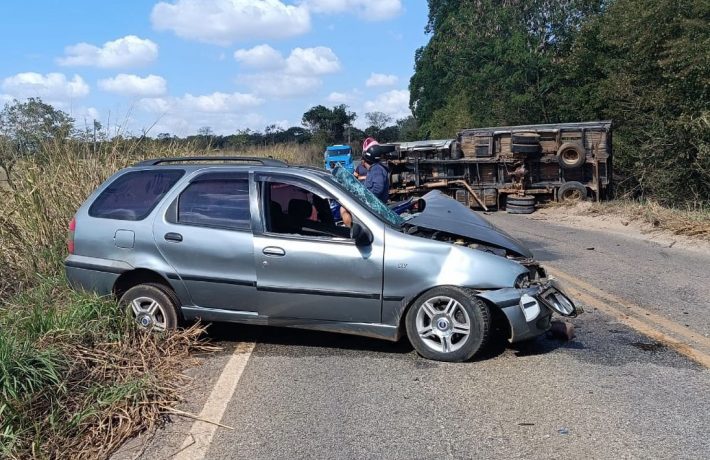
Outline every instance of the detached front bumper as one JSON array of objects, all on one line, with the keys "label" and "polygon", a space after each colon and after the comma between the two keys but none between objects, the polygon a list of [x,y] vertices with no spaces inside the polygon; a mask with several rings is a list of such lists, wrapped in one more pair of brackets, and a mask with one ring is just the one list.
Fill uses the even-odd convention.
[{"label": "detached front bumper", "polygon": [[499,306],[506,317],[510,326],[510,335],[509,339],[510,343],[531,339],[543,334],[551,328],[551,317],[553,313],[568,317],[575,317],[583,311],[564,293],[557,280],[548,278],[535,281],[528,288],[507,288],[491,291],[482,291],[478,293],[480,297]]}]

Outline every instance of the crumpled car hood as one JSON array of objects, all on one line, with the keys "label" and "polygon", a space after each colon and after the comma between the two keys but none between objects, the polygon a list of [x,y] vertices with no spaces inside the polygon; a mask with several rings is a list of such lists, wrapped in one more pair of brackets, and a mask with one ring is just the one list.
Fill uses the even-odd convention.
[{"label": "crumpled car hood", "polygon": [[481,243],[499,247],[512,252],[519,256],[533,258],[533,253],[517,240],[492,224],[466,206],[444,194],[438,190],[434,190],[421,197],[427,202],[424,211],[407,220],[407,223],[423,228],[440,231],[475,240]]}]

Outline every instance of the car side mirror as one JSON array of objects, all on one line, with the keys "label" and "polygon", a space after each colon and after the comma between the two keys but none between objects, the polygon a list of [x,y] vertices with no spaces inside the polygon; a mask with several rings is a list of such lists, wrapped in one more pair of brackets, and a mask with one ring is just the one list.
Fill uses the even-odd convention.
[{"label": "car side mirror", "polygon": [[371,245],[374,240],[374,236],[370,230],[364,226],[354,221],[351,228],[351,237],[355,242],[356,246],[361,247],[367,246]]}]

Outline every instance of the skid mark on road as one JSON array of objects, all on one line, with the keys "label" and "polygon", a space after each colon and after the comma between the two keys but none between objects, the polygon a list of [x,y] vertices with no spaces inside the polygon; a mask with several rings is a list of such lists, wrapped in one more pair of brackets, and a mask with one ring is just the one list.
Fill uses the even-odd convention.
[{"label": "skid mark on road", "polygon": [[[173,458],[177,460],[199,460],[204,459],[216,431],[226,409],[236,389],[238,383],[255,346],[255,342],[244,342],[237,345],[232,355],[222,371],[214,387],[199,416],[200,420],[196,420],[193,424],[190,431],[182,445],[180,450]],[[206,422],[201,420],[208,420],[215,423]]]},{"label": "skid mark on road", "polygon": [[566,291],[575,298],[587,305],[595,308],[647,336],[668,346],[704,366],[710,369],[710,339],[671,320],[648,310],[640,306],[603,291],[583,281],[548,266],[546,271],[551,275],[566,282]]}]

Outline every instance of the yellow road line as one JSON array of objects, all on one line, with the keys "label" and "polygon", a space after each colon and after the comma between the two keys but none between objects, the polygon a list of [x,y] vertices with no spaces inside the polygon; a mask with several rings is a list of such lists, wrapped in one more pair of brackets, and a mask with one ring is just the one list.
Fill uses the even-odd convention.
[{"label": "yellow road line", "polygon": [[[209,397],[199,415],[199,419],[194,422],[190,431],[183,443],[180,450],[173,458],[177,460],[199,460],[204,459],[218,426],[214,424],[220,422],[227,407],[236,389],[238,383],[255,346],[255,342],[245,342],[238,344],[215,384]],[[210,423],[201,420],[208,420],[214,422]]]},{"label": "yellow road line", "polygon": [[583,281],[549,266],[545,268],[550,275],[566,282],[565,289],[571,295],[586,304],[614,318],[620,322],[655,340],[664,344],[704,366],[710,369],[710,339],[679,324],[669,319],[652,312],[640,306],[603,291]]}]

